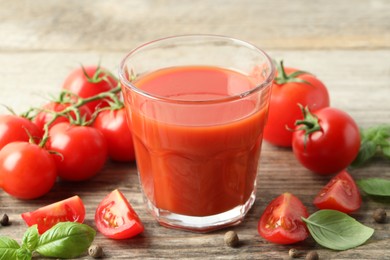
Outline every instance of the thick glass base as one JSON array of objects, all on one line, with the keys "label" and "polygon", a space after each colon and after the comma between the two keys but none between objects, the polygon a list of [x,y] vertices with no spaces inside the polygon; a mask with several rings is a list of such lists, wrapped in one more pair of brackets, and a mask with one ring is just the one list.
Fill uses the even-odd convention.
[{"label": "thick glass base", "polygon": [[250,209],[254,203],[255,199],[255,190],[246,202],[242,205],[237,206],[231,210],[218,214],[209,216],[199,217],[190,216],[173,213],[169,211],[157,208],[146,196],[144,196],[147,206],[150,211],[154,217],[159,223],[160,225],[171,228],[180,229],[188,231],[203,233],[227,227],[236,225],[242,222],[245,216]]}]

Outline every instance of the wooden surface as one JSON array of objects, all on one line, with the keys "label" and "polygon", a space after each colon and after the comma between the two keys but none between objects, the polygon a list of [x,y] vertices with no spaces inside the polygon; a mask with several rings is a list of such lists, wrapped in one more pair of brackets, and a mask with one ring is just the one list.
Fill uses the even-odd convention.
[{"label": "wooden surface", "polygon": [[[390,122],[390,1],[385,0],[337,1],[268,1],[264,0],[224,1],[150,1],[98,1],[0,0],[0,103],[13,107],[18,112],[24,112],[27,108],[44,104],[48,95],[57,93],[66,75],[81,63],[85,65],[100,63],[115,72],[121,59],[130,50],[142,43],[165,36],[192,33],[209,33],[227,35],[251,42],[266,50],[274,59],[284,59],[285,65],[298,67],[316,74],[328,87],[332,105],[348,112],[363,127]],[[365,197],[361,209],[352,215],[361,222],[375,229],[374,235],[366,244],[354,249],[339,252],[325,249],[315,243],[312,238],[293,246],[282,246],[267,242],[257,234],[257,223],[266,205],[274,198],[287,190],[299,197],[312,213],[316,210],[312,203],[313,197],[330,178],[317,176],[300,166],[289,149],[280,149],[264,143],[258,180],[257,200],[243,223],[231,229],[237,232],[242,242],[240,248],[229,248],[224,245],[223,236],[227,229],[205,234],[198,234],[168,229],[158,225],[144,207],[134,164],[108,163],[102,172],[92,180],[84,183],[58,182],[52,191],[42,198],[31,201],[17,200],[0,191],[0,213],[8,213],[12,222],[12,226],[0,228],[0,235],[6,235],[20,241],[26,227],[19,214],[77,194],[83,199],[87,210],[86,223],[94,227],[94,212],[101,199],[112,190],[118,188],[123,191],[138,213],[146,228],[144,233],[132,239],[121,241],[108,240],[99,233],[94,242],[103,245],[107,259],[197,258],[202,259],[288,259],[288,249],[293,247],[304,250],[318,250],[321,259],[390,259],[390,223],[378,224],[373,221],[371,215],[374,208],[385,207],[390,215],[390,206]],[[377,159],[364,167],[351,172],[356,179],[371,177],[390,178],[390,163],[381,159]],[[5,108],[0,108],[0,113],[6,113]]]}]

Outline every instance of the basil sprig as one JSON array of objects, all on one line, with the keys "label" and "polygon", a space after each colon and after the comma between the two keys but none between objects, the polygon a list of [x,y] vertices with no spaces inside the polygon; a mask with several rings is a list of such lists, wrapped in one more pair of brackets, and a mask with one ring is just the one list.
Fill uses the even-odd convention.
[{"label": "basil sprig", "polygon": [[307,218],[302,218],[305,223],[306,223],[310,233],[317,243],[327,248],[335,250],[347,250],[361,245],[367,241],[374,233],[374,229],[367,227],[348,215],[339,211],[333,210],[319,210],[311,215]]},{"label": "basil sprig", "polygon": [[359,152],[357,156],[354,160],[351,165],[353,167],[359,167],[364,164],[372,158],[376,156],[382,156],[385,158],[390,159],[390,125],[380,125],[372,127],[365,129],[361,129],[360,133],[361,135],[361,143]]},{"label": "basil sprig", "polygon": [[7,237],[0,237],[0,259],[18,259],[27,260],[32,259],[33,252],[36,252],[45,257],[66,258],[74,258],[79,256],[86,251],[93,241],[96,234],[96,231],[88,225],[82,224],[75,222],[60,222],[40,236],[36,225],[30,227],[25,233],[22,240],[22,245],[20,246],[17,241]]},{"label": "basil sprig", "polygon": [[390,197],[390,180],[386,179],[378,178],[369,178],[367,179],[361,179],[357,181],[357,186],[358,184],[359,188],[363,190],[366,194],[376,196]]}]

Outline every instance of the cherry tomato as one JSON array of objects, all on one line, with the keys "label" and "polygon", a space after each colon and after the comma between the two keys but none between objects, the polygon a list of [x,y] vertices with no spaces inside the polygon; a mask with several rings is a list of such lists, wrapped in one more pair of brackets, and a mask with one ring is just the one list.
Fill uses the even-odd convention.
[{"label": "cherry tomato", "polygon": [[284,193],[272,201],[271,201],[263,213],[258,223],[258,232],[263,238],[271,242],[279,244],[290,244],[305,240],[309,234],[306,226],[301,217],[308,217],[307,209],[299,199],[290,193]]},{"label": "cherry tomato", "polygon": [[13,142],[3,147],[3,148],[0,152],[0,187],[9,194],[17,198],[24,199],[34,199],[42,196],[49,192],[54,185],[57,176],[55,163],[51,155],[45,150],[37,145],[26,142]]},{"label": "cherry tomato", "polygon": [[104,235],[110,238],[115,239],[123,239],[130,238],[144,231],[144,227],[142,223],[137,214],[124,196],[120,191],[116,189],[104,198],[100,203],[96,211],[95,218],[95,223],[98,230]]},{"label": "cherry tomato", "polygon": [[324,84],[317,78],[313,75],[308,73],[302,73],[298,70],[294,68],[284,68],[282,64],[278,68],[277,74],[272,87],[272,92],[270,100],[269,109],[268,120],[264,130],[264,140],[274,145],[285,147],[291,147],[292,143],[292,131],[289,129],[294,129],[294,124],[296,120],[302,118],[302,114],[297,104],[308,106],[310,110],[314,111],[329,106],[330,103],[328,91]]},{"label": "cherry tomato", "polygon": [[318,110],[311,114],[308,108],[304,109],[305,119],[301,121],[297,121],[297,125],[294,132],[292,146],[294,154],[300,163],[308,169],[316,173],[324,175],[333,174],[344,170],[356,157],[359,151],[360,145],[360,133],[357,125],[353,118],[346,113],[336,108],[328,107]]},{"label": "cherry tomato", "polygon": [[359,209],[361,205],[362,201],[360,193],[358,188],[353,178],[348,172],[344,170],[332,178],[329,182],[318,194],[312,203],[320,209],[332,209],[340,211],[346,213],[350,213]]},{"label": "cherry tomato", "polygon": [[[111,73],[106,69],[99,66],[88,66],[86,67],[81,67],[74,70],[68,75],[63,84],[63,89],[69,90],[70,92],[74,93],[83,98],[87,98],[109,90],[117,86],[117,81]],[[103,100],[98,100],[86,104],[92,113],[94,112],[97,106],[104,107],[108,105],[107,101]]]},{"label": "cherry tomato", "polygon": [[60,201],[54,203],[40,208],[34,211],[22,213],[21,216],[28,226],[33,226],[31,225],[37,224],[38,232],[41,234],[45,232],[59,222],[68,222],[66,221],[83,223],[85,216],[85,207],[80,197],[78,196],[74,196],[67,199]]},{"label": "cherry tomato", "polygon": [[0,115],[0,150],[9,143],[17,141],[29,141],[29,134],[35,139],[39,139],[42,135],[42,133],[38,127],[32,122],[26,118],[20,116],[12,115]]},{"label": "cherry tomato", "polygon": [[[58,112],[62,111],[66,108],[70,106],[72,104],[67,103],[51,102],[49,102],[42,107],[42,111],[40,112],[34,117],[33,122],[41,129],[43,129],[45,124],[49,122],[53,117],[53,114],[48,111]],[[91,119],[91,112],[89,108],[85,106],[81,106],[79,109],[80,117],[84,117],[86,121]],[[69,122],[69,118],[63,116],[59,116],[50,126],[50,128],[56,124],[60,123],[61,122]],[[74,112],[70,112],[70,114],[71,118],[75,120],[76,116]]]},{"label": "cherry tomato", "polygon": [[58,153],[53,155],[58,171],[58,176],[65,180],[74,181],[81,181],[89,179],[96,175],[101,170],[105,163],[107,158],[107,146],[106,141],[102,133],[98,130],[92,127],[71,125],[68,123],[59,123],[52,127],[49,132],[50,138],[47,149]]},{"label": "cherry tomato", "polygon": [[126,112],[124,108],[116,110],[105,110],[100,112],[94,121],[93,126],[101,131],[105,137],[107,141],[108,149],[108,154],[111,159],[115,161],[134,161],[135,157],[134,148],[131,131],[127,123]]}]

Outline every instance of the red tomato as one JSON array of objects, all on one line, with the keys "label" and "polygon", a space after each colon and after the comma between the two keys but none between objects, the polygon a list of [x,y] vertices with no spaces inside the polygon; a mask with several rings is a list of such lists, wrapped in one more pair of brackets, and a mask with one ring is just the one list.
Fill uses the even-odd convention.
[{"label": "red tomato", "polygon": [[[45,124],[49,122],[53,117],[53,114],[47,111],[59,112],[70,106],[70,104],[68,103],[50,102],[48,103],[42,107],[42,111],[40,112],[34,117],[33,122],[41,129],[43,129]],[[85,118],[86,120],[90,120],[91,118],[91,112],[88,107],[84,106],[83,106],[79,108],[79,110],[80,116]],[[69,118],[62,116],[56,119],[50,126],[51,127],[61,122],[69,122]],[[74,112],[71,112],[70,115],[72,119],[76,119],[76,116]]]},{"label": "red tomato", "polygon": [[96,211],[95,216],[95,223],[98,230],[104,235],[110,238],[115,239],[123,239],[130,238],[144,231],[144,227],[142,223],[137,214],[124,196],[120,191],[116,189],[104,198],[100,203]]},{"label": "red tomato", "polygon": [[39,139],[42,135],[42,133],[38,127],[34,123],[27,119],[23,117],[14,115],[0,115],[0,150],[9,143],[17,141],[22,141],[29,142],[29,133],[35,139]]},{"label": "red tomato", "polygon": [[308,73],[298,74],[295,78],[294,75],[298,70],[293,68],[285,68],[284,73],[281,66],[278,71],[272,87],[272,92],[270,100],[268,120],[264,130],[264,139],[271,144],[284,147],[291,147],[292,139],[292,131],[289,129],[294,129],[294,124],[296,120],[302,118],[302,114],[297,104],[310,107],[308,108],[314,111],[324,107],[328,107],[330,103],[328,91],[324,84],[317,78],[313,75]]},{"label": "red tomato", "polygon": [[107,146],[106,141],[102,133],[98,130],[92,127],[71,125],[67,123],[59,123],[52,127],[49,132],[50,138],[48,145],[48,150],[57,152],[59,154],[53,154],[58,170],[58,176],[65,180],[74,181],[80,181],[89,179],[96,175],[101,170],[105,163],[107,158]]},{"label": "red tomato", "polygon": [[31,225],[37,224],[38,232],[41,234],[45,232],[59,222],[68,222],[66,221],[83,223],[85,216],[85,208],[83,202],[79,196],[73,196],[73,197],[60,201],[54,203],[40,208],[34,211],[20,214],[28,226],[33,226]]},{"label": "red tomato", "polygon": [[57,176],[55,163],[51,155],[45,150],[37,145],[26,142],[13,142],[3,147],[3,148],[0,152],[0,187],[9,194],[17,198],[24,199],[34,199],[42,196],[49,192],[54,185]]},{"label": "red tomato", "polygon": [[332,209],[340,211],[346,213],[350,213],[360,208],[362,201],[360,193],[358,188],[353,178],[344,170],[331,179],[329,183],[322,189],[314,199],[313,204],[320,209]]},{"label": "red tomato", "polygon": [[335,108],[328,107],[317,111],[312,114],[306,109],[305,121],[297,125],[294,132],[292,145],[294,154],[300,163],[308,169],[316,173],[324,175],[331,174],[342,171],[355,159],[359,151],[360,145],[360,134],[359,129],[353,118],[346,113]]},{"label": "red tomato", "polygon": [[126,116],[126,112],[124,108],[117,110],[105,110],[100,112],[94,121],[93,126],[101,131],[105,137],[107,141],[108,149],[108,154],[111,159],[117,161],[134,161],[135,159],[134,148],[131,131],[127,123]]},{"label": "red tomato", "polygon": [[[114,76],[105,69],[101,67],[97,66],[87,66],[78,68],[71,72],[65,80],[63,84],[63,89],[69,90],[70,92],[74,93],[83,98],[87,98],[98,94],[104,92],[108,91],[116,87],[118,83]],[[98,100],[86,104],[92,113],[94,112],[97,106],[104,107],[108,105],[107,101],[102,100]]]},{"label": "red tomato", "polygon": [[303,204],[297,197],[289,193],[284,193],[272,201],[270,203],[266,208],[261,217],[258,224],[258,232],[262,237],[271,242],[279,244],[290,244],[305,240],[309,234],[306,226],[301,217],[308,218],[308,213],[305,206]]}]

